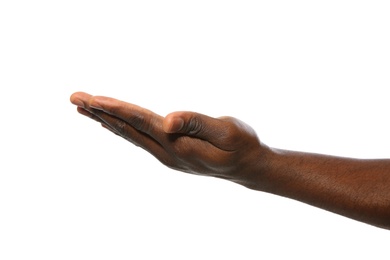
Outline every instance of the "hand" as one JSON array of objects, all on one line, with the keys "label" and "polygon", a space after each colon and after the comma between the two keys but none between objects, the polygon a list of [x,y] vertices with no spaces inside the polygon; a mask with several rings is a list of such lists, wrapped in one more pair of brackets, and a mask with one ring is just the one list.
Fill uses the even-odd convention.
[{"label": "hand", "polygon": [[138,106],[108,97],[94,96],[81,92],[72,94],[70,100],[76,106],[79,113],[99,122],[102,126],[137,146],[141,147],[150,153],[165,165],[173,169],[189,173],[217,177],[230,180],[247,186],[251,185],[262,161],[260,160],[268,149],[259,140],[253,129],[243,122],[231,117],[214,118],[194,112],[175,112],[163,117],[153,112]]}]

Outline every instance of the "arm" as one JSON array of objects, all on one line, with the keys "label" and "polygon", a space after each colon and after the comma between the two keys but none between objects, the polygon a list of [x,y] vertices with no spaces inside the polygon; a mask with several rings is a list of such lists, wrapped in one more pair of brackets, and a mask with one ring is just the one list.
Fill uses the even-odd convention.
[{"label": "arm", "polygon": [[263,183],[264,184],[258,189],[297,200],[360,221],[380,227],[390,229],[390,160],[386,159],[381,159],[369,160],[346,158],[325,155],[296,152],[272,149],[268,167],[264,171],[264,181],[260,180],[253,182],[257,184]]},{"label": "arm", "polygon": [[271,148],[261,142],[252,128],[239,120],[231,117],[214,118],[194,112],[175,112],[163,117],[153,112],[135,105],[107,97],[95,96],[79,92],[71,95],[71,102],[77,106],[80,113],[97,121],[105,128],[149,152],[164,164],[173,169],[189,173],[217,177],[232,181],[249,188],[290,198],[369,224],[384,228],[390,229],[390,159],[364,160],[290,151]]}]

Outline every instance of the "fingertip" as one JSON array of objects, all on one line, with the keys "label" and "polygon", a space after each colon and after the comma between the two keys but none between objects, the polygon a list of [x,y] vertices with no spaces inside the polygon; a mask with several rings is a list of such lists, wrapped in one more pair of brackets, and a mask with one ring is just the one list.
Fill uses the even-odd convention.
[{"label": "fingertip", "polygon": [[81,100],[78,99],[77,94],[78,93],[73,93],[70,97],[70,102],[74,105],[78,106],[79,107],[84,107],[84,105],[81,101]]},{"label": "fingertip", "polygon": [[163,122],[163,130],[167,133],[176,133],[180,131],[183,128],[184,124],[184,120],[180,117],[176,116],[172,114],[168,114],[170,115],[166,116]]},{"label": "fingertip", "polygon": [[83,100],[87,100],[85,99],[89,97],[92,96],[88,94],[83,92],[74,92],[70,97],[70,102],[75,105],[81,107],[85,108],[85,104]]},{"label": "fingertip", "polygon": [[86,110],[85,109],[81,107],[77,107],[77,112],[85,116],[91,117],[91,113]]}]

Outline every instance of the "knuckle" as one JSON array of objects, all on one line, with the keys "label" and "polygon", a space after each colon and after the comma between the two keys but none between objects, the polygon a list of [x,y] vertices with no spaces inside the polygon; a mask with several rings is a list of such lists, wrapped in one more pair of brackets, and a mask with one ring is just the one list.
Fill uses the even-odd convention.
[{"label": "knuckle", "polygon": [[108,106],[104,108],[107,112],[108,113],[112,115],[117,115],[120,111],[119,112],[119,107],[115,106]]},{"label": "knuckle", "polygon": [[242,136],[241,137],[242,130],[240,125],[237,121],[232,118],[228,118],[226,121],[227,123],[223,132],[222,137],[224,139],[228,142],[230,142],[234,143],[240,140]]},{"label": "knuckle", "polygon": [[126,133],[126,125],[127,125],[124,121],[120,120],[116,120],[114,124],[114,129],[121,135],[125,135]]},{"label": "knuckle", "polygon": [[192,117],[189,122],[187,126],[186,132],[191,135],[195,135],[202,131],[203,126],[202,125],[200,121],[197,117]]},{"label": "knuckle", "polygon": [[145,119],[143,115],[139,113],[135,113],[137,114],[134,114],[129,118],[126,120],[128,121],[130,125],[139,130],[144,128],[145,124]]}]

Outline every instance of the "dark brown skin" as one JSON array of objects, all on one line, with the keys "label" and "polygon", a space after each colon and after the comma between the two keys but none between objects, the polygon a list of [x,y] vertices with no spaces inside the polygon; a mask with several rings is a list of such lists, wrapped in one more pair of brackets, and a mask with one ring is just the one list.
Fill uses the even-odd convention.
[{"label": "dark brown skin", "polygon": [[251,189],[262,191],[290,198],[381,228],[390,229],[390,159],[357,159],[291,151],[271,148],[261,142],[253,129],[242,121],[231,117],[214,118],[194,112],[175,112],[163,117],[144,108],[112,98],[100,96],[94,96],[81,92],[72,94],[70,100],[76,106],[79,113],[95,120],[107,129],[149,152],[165,165],[176,170],[194,174],[217,177],[235,182]]}]

